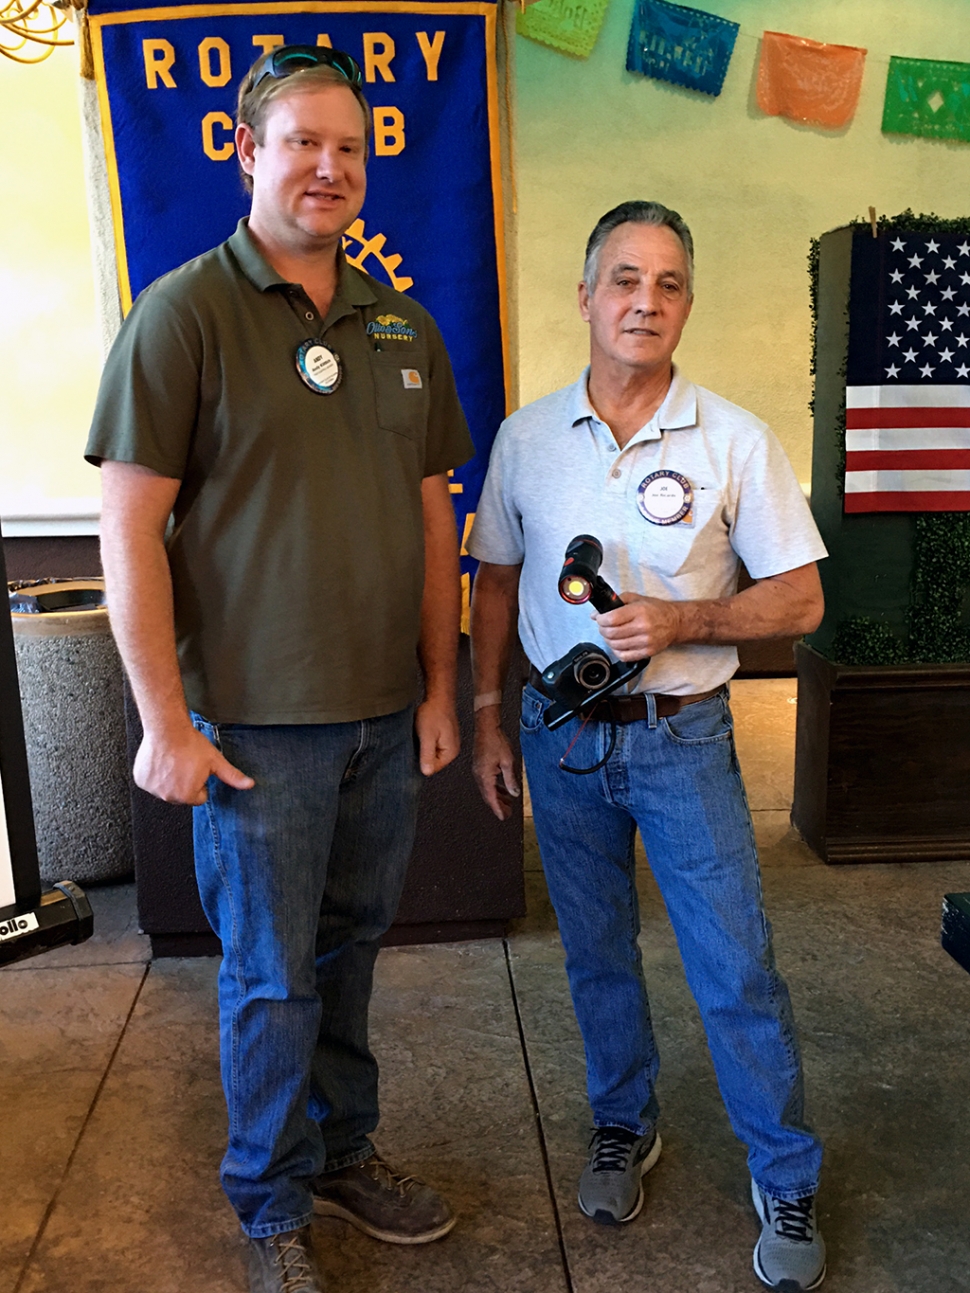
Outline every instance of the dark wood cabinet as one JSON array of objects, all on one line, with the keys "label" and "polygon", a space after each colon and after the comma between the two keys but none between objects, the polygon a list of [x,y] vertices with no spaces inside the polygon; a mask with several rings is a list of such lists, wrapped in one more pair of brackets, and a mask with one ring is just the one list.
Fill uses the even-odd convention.
[{"label": "dark wood cabinet", "polygon": [[970,860],[970,665],[846,666],[834,663],[802,642],[795,648],[798,688],[794,801],[791,821],[808,843],[826,862]]}]

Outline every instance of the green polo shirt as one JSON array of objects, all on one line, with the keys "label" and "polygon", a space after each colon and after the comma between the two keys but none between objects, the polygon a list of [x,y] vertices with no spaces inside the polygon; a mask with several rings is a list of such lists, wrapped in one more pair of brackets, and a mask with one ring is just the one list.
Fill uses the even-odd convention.
[{"label": "green polo shirt", "polygon": [[[416,652],[423,581],[422,478],[459,466],[474,452],[443,342],[432,318],[418,303],[347,265],[341,255],[338,290],[324,320],[300,286],[285,281],[262,259],[243,220],[227,242],[156,281],[140,295],[116,339],[104,371],[86,454],[89,461],[135,462],[181,482],[167,546],[173,581],[177,646],[188,704],[212,722],[270,724],[341,722],[393,713],[416,699]],[[318,337],[339,357],[341,384],[328,396],[307,389],[294,362],[302,341]]]}]

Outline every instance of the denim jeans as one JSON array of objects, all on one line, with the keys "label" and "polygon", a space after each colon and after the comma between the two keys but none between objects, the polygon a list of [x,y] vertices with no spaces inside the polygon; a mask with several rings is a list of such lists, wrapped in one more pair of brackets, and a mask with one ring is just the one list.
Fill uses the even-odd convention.
[{"label": "denim jeans", "polygon": [[369,1137],[378,1124],[378,1071],[367,1041],[368,1008],[379,941],[396,912],[412,846],[419,775],[413,732],[413,709],[394,714],[362,721],[322,725],[262,726],[214,725],[195,715],[196,727],[257,784],[249,791],[237,791],[210,777],[207,804],[194,810],[196,870],[203,907],[223,946],[219,991],[222,1077],[229,1117],[228,1148],[222,1164],[222,1183],[247,1235],[258,1239],[307,1225],[312,1215],[311,1178],[364,1159],[374,1152]]},{"label": "denim jeans", "polygon": [[[647,719],[616,727],[616,749],[601,771],[580,777],[561,771],[557,763],[580,727],[577,719],[550,733],[541,720],[550,701],[528,686],[522,701],[522,743],[541,855],[565,950],[570,990],[586,1050],[588,1094],[596,1126],[618,1125],[643,1135],[658,1118],[655,1084],[659,1066],[637,938],[640,931],[634,853],[637,826],[672,923],[690,988],[701,1013],[721,1093],[736,1135],[748,1146],[750,1174],[766,1191],[783,1199],[796,1199],[817,1191],[822,1144],[804,1123],[802,1071],[788,992],[775,966],[769,924],[764,913],[753,828],[734,747],[732,723],[726,690],[658,721],[652,696]],[[589,723],[566,760],[573,767],[590,767],[606,753],[610,723]]]}]

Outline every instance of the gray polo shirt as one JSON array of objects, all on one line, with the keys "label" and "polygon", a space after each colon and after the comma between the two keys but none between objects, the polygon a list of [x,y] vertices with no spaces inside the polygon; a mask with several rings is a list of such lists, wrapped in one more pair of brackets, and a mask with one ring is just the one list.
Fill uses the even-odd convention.
[{"label": "gray polo shirt", "polygon": [[[773,576],[827,555],[805,499],[779,442],[767,426],[751,414],[687,380],[676,370],[663,405],[621,452],[608,426],[593,411],[587,395],[588,368],[577,382],[519,410],[502,424],[491,457],[487,478],[467,548],[479,561],[522,567],[519,591],[519,634],[530,661],[541,670],[582,640],[603,644],[588,606],[571,606],[557,595],[566,544],[579,533],[595,535],[605,547],[601,575],[616,589],[669,600],[713,599],[734,594],[741,560],[755,579]],[[737,649],[732,646],[675,645],[654,659],[633,690],[684,695],[717,687],[728,680],[738,667]],[[673,471],[690,481],[694,500],[691,514],[675,524],[658,525],[645,518],[637,504],[639,483],[656,471]]]},{"label": "gray polo shirt", "polygon": [[[213,722],[261,724],[326,723],[375,717],[402,709],[415,698],[424,548],[421,479],[463,464],[473,451],[445,347],[433,319],[418,303],[341,261],[337,292],[324,320],[299,284],[286,282],[263,260],[243,220],[227,242],[155,282],[140,295],[116,339],[104,372],[87,449],[88,460],[136,463],[181,482],[168,549],[174,592],[177,645],[187,703]],[[332,394],[315,394],[300,379],[294,358],[302,342],[317,337],[339,357],[344,377]]]}]

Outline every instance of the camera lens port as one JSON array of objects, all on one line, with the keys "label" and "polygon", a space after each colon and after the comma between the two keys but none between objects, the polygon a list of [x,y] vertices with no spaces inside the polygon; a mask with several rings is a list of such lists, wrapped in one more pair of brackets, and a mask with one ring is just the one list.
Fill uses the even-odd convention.
[{"label": "camera lens port", "polygon": [[577,682],[587,690],[592,691],[606,684],[610,676],[610,665],[606,657],[598,654],[591,654],[577,661],[574,667],[574,676]]}]

